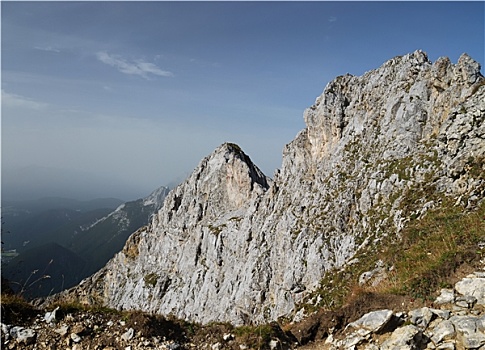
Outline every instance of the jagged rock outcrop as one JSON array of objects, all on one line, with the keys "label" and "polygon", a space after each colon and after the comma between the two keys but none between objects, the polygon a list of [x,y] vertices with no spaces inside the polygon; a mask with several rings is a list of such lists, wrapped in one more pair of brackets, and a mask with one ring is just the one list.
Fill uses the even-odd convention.
[{"label": "jagged rock outcrop", "polygon": [[132,235],[123,249],[100,271],[70,291],[55,297],[100,304],[120,309],[136,309],[175,316],[197,322],[228,321],[237,324],[269,321],[290,313],[298,302],[316,288],[325,274],[348,263],[358,251],[375,247],[384,236],[397,236],[409,218],[422,216],[429,208],[440,205],[440,196],[453,196],[458,203],[470,208],[484,198],[485,182],[483,178],[485,149],[485,87],[479,64],[464,53],[456,65],[442,57],[432,64],[421,50],[392,60],[360,77],[344,75],[329,83],[322,94],[304,114],[307,127],[284,148],[282,169],[271,180],[263,175],[237,145],[224,144],[202,161],[191,176],[168,195],[162,208],[147,227],[142,228]]},{"label": "jagged rock outcrop", "polygon": [[[442,289],[442,294],[434,303],[436,307],[424,307],[401,312],[394,312],[390,310],[379,310],[371,312],[354,322],[348,325],[343,333],[335,336],[332,334],[327,337],[321,349],[354,349],[358,346],[365,349],[385,350],[390,349],[482,349],[485,344],[485,305],[480,297],[485,296],[485,272],[481,270],[468,275],[457,283],[454,289]],[[444,301],[442,295],[451,296]],[[465,287],[473,284],[472,288]]]}]

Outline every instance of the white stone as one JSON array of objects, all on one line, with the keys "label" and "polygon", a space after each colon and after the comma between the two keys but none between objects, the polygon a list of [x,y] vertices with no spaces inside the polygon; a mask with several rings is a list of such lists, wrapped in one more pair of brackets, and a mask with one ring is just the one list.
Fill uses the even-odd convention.
[{"label": "white stone", "polygon": [[234,339],[234,335],[229,333],[227,333],[223,335],[223,339],[224,341],[228,341]]},{"label": "white stone", "polygon": [[122,334],[121,338],[125,341],[127,341],[131,340],[134,336],[134,330],[133,328],[129,328],[126,332]]},{"label": "white stone", "polygon": [[440,343],[443,339],[450,338],[454,337],[456,334],[454,327],[451,321],[447,320],[445,320],[441,322],[432,330],[433,336],[432,334],[431,340],[436,344]]},{"label": "white stone", "polygon": [[367,313],[359,319],[349,324],[350,327],[357,328],[362,328],[367,330],[371,332],[377,332],[383,328],[390,320],[393,314],[392,310],[378,310],[380,311],[375,311]]},{"label": "white stone", "polygon": [[70,337],[73,342],[78,343],[81,341],[81,337],[77,334],[75,333],[71,333]]},{"label": "white stone", "polygon": [[277,340],[272,340],[269,342],[269,346],[271,350],[277,349],[279,344],[279,341]]},{"label": "white stone", "polygon": [[412,310],[409,312],[410,322],[415,325],[423,329],[427,329],[426,328],[431,321],[433,314],[431,310],[427,307],[423,307],[423,308]]},{"label": "white stone", "polygon": [[394,350],[398,349],[403,350],[409,349],[407,350],[416,349],[416,342],[415,338],[420,332],[419,328],[413,325],[408,325],[396,329],[387,340],[383,342],[381,346],[381,350]]},{"label": "white stone", "polygon": [[441,289],[441,293],[434,302],[436,304],[445,304],[454,302],[455,298],[454,290],[450,289]]},{"label": "white stone", "polygon": [[18,343],[29,344],[33,343],[35,340],[36,334],[34,330],[29,328],[19,327],[21,326],[15,326],[10,329],[10,336],[15,339]]},{"label": "white stone", "polygon": [[10,329],[13,327],[10,325],[6,325],[8,324],[1,323],[1,330],[4,335],[6,340],[8,340],[10,336]]},{"label": "white stone", "polygon": [[57,307],[51,312],[47,312],[44,316],[44,321],[49,324],[57,322],[56,321],[56,313],[59,309],[59,307]]},{"label": "white stone", "polygon": [[474,296],[477,300],[477,304],[485,305],[485,278],[465,278],[455,284],[455,289],[461,294],[467,296]]}]

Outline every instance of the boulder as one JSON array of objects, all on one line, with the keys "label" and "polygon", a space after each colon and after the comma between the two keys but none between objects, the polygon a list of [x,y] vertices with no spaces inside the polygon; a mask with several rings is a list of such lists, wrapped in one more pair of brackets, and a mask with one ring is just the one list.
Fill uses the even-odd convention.
[{"label": "boulder", "polygon": [[387,340],[383,342],[380,348],[382,350],[413,350],[418,348],[422,334],[420,329],[413,325],[406,325],[408,326],[401,327],[395,330]]},{"label": "boulder", "polygon": [[448,320],[445,320],[441,322],[432,330],[432,335],[431,339],[435,345],[437,345],[444,340],[446,340],[452,338],[456,335],[455,329],[452,322]]},{"label": "boulder", "polygon": [[485,277],[479,277],[474,277],[469,278],[465,278],[455,284],[456,291],[465,296],[471,296],[476,298],[476,302],[481,305],[485,305]]},{"label": "boulder", "polygon": [[368,331],[374,333],[378,332],[386,326],[391,319],[393,314],[392,310],[378,310],[380,311],[375,311],[367,313],[359,319],[349,324],[348,326],[354,328],[360,328]]},{"label": "boulder", "polygon": [[441,292],[434,302],[436,304],[442,304],[453,303],[455,299],[455,294],[453,289],[441,289]]}]

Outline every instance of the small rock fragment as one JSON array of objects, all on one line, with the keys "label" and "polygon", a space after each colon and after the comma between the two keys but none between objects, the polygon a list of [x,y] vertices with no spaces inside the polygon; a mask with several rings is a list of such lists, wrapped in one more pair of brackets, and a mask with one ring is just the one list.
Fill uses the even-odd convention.
[{"label": "small rock fragment", "polygon": [[81,337],[77,334],[75,333],[71,333],[70,338],[74,343],[79,343],[81,341]]},{"label": "small rock fragment", "polygon": [[124,334],[122,334],[121,338],[126,341],[127,341],[131,340],[134,336],[134,330],[133,328],[129,328]]},{"label": "small rock fragment", "polygon": [[436,304],[445,304],[454,302],[455,298],[455,295],[454,290],[450,289],[441,289],[441,293],[434,302]]},{"label": "small rock fragment", "polygon": [[56,313],[59,309],[59,306],[58,306],[51,312],[47,312],[44,316],[44,321],[49,324],[52,324],[56,322]]}]

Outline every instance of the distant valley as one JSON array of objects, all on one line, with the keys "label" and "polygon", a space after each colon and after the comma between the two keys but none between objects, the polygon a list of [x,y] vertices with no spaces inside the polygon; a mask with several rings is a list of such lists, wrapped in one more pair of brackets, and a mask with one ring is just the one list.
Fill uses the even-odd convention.
[{"label": "distant valley", "polygon": [[107,198],[84,201],[55,197],[29,201],[2,201],[2,278],[8,279],[12,288],[31,298],[52,294],[74,285],[99,269],[117,252],[122,248],[129,235],[138,228],[147,224],[152,214],[160,208],[168,191],[168,187],[161,187],[147,197],[124,203],[121,199]]}]

